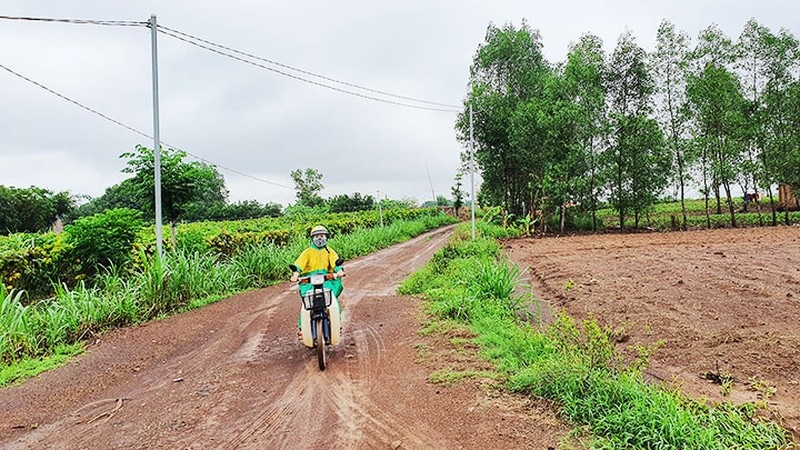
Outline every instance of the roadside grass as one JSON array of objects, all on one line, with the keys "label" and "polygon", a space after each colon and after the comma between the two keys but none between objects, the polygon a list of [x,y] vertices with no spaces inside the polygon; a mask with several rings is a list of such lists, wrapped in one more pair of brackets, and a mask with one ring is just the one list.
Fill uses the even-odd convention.
[{"label": "roadside grass", "polygon": [[[773,449],[791,448],[787,432],[773,422],[760,418],[758,405],[751,403],[736,405],[729,402],[714,404],[688,397],[677,389],[645,383],[641,377],[648,357],[657,347],[641,348],[639,357],[631,361],[623,358],[614,347],[614,329],[602,327],[593,319],[578,324],[562,311],[550,325],[520,320],[518,312],[534,299],[514,295],[514,288],[521,280],[520,271],[501,258],[493,227],[481,222],[479,238],[471,242],[468,227],[459,226],[450,242],[435,255],[428,265],[413,275],[400,286],[399,293],[425,296],[427,311],[436,318],[424,325],[423,334],[451,328],[447,323],[455,322],[469,328],[475,335],[474,341],[480,348],[480,354],[491,362],[508,390],[555,401],[566,419],[580,429],[591,430],[591,448]],[[433,381],[454,382],[473,375],[446,368],[431,375]]]},{"label": "roadside grass", "polygon": [[429,375],[428,380],[435,384],[451,385],[457,383],[465,379],[476,378],[486,378],[490,379],[495,378],[498,374],[488,371],[462,370],[457,370],[449,368],[445,368],[435,371]]},{"label": "roadside grass", "polygon": [[62,366],[68,362],[70,358],[83,352],[84,346],[84,342],[79,342],[71,345],[62,345],[57,347],[50,356],[42,358],[24,358],[14,363],[4,366],[0,366],[0,388],[17,385],[27,379],[35,376],[45,371],[53,369]]},{"label": "roadside grass", "polygon": [[[288,267],[308,244],[306,237],[298,237],[282,248],[269,243],[251,246],[233,257],[225,259],[216,254],[187,250],[169,251],[160,259],[141,254],[142,268],[129,274],[117,267],[106,268],[92,287],[81,281],[74,289],[56,285],[54,297],[24,305],[24,291],[9,291],[0,281],[0,386],[30,377],[54,367],[82,349],[82,342],[107,330],[161,318],[214,302],[239,292],[260,288],[287,280],[291,272]],[[455,222],[454,218],[442,214],[437,216],[427,216],[412,220],[398,220],[383,228],[358,229],[349,234],[334,236],[329,243],[346,261],[409,239],[431,229]]]}]

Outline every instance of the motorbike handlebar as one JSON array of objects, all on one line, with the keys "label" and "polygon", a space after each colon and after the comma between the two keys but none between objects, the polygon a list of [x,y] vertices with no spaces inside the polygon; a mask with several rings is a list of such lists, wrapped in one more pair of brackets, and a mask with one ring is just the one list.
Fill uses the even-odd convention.
[{"label": "motorbike handlebar", "polygon": [[[341,271],[343,272],[338,272],[325,274],[325,280],[333,280],[339,278],[345,277],[346,276],[345,272]],[[306,284],[310,282],[311,276],[306,276],[308,277],[303,277],[298,279],[297,282],[299,284]]]}]

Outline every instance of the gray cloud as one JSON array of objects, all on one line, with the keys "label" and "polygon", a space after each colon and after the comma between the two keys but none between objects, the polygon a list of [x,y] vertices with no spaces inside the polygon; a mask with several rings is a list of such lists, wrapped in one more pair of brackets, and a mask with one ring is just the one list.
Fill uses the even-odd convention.
[{"label": "gray cloud", "polygon": [[[569,44],[588,31],[600,36],[610,52],[620,34],[630,28],[643,47],[651,49],[659,22],[666,18],[693,36],[713,22],[735,39],[751,16],[775,30],[795,25],[786,18],[796,17],[798,7],[791,2],[768,1],[696,2],[585,1],[552,3],[516,1],[358,2],[153,1],[111,2],[96,0],[68,2],[5,0],[2,15],[92,19],[146,21],[155,12],[161,25],[282,63],[347,82],[421,99],[459,105],[467,90],[469,66],[489,23],[518,25],[523,18],[543,35],[545,56],[553,63],[564,58]],[[238,172],[291,187],[290,170],[312,166],[323,172],[327,195],[357,192],[429,200],[433,194],[449,196],[463,146],[455,140],[454,113],[416,110],[358,98],[299,81],[217,55],[159,33],[161,140],[221,166],[232,200],[252,199],[285,203],[294,202],[294,191],[234,173]],[[0,184],[26,187],[32,185],[96,196],[125,177],[119,154],[152,141],[97,117],[0,69]],[[152,133],[149,29],[0,21],[0,63],[144,133]]]}]

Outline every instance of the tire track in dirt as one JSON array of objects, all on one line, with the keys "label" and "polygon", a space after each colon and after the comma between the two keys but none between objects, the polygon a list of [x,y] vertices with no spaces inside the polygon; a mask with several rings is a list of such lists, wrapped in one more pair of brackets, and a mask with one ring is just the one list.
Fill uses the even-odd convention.
[{"label": "tire track in dirt", "polygon": [[[247,428],[230,440],[223,448],[262,448],[267,441],[272,448],[373,448],[400,438],[410,448],[440,448],[439,444],[429,436],[437,436],[434,430],[415,431],[419,424],[406,424],[369,402],[369,394],[373,388],[373,380],[378,376],[385,361],[387,346],[376,324],[360,324],[355,330],[350,327],[350,312],[363,301],[380,301],[381,296],[395,292],[398,283],[413,270],[409,265],[424,263],[443,243],[449,235],[449,228],[392,247],[379,253],[344,264],[347,271],[343,317],[344,338],[329,354],[329,366],[323,373],[317,369],[315,359],[309,358],[305,363],[302,372],[293,377],[287,386],[282,387],[283,394],[266,407]],[[423,248],[409,256],[404,256],[406,247],[417,246],[420,240],[426,240]],[[371,278],[381,280],[384,288],[374,289],[374,282]],[[297,424],[303,424],[302,432],[296,432]],[[329,421],[335,417],[338,423],[333,427]],[[391,281],[386,283],[387,273]],[[351,284],[356,286],[352,289],[347,288]]]}]

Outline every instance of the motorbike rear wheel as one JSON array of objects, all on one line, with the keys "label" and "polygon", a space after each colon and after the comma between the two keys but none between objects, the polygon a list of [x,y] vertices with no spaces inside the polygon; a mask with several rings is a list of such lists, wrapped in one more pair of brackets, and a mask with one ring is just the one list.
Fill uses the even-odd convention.
[{"label": "motorbike rear wheel", "polygon": [[320,370],[324,370],[326,366],[326,357],[325,340],[323,326],[323,320],[316,320],[316,345],[318,360]]}]

